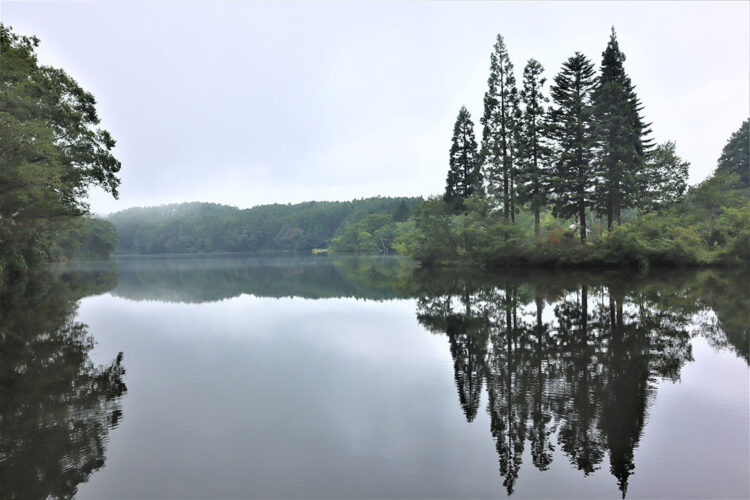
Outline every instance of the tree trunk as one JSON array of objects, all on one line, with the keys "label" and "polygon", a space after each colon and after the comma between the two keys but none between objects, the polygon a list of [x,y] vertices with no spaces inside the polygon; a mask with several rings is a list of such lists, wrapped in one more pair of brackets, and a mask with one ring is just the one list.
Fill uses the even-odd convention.
[{"label": "tree trunk", "polygon": [[615,207],[614,214],[615,223],[618,227],[621,223],[621,210],[620,203],[618,202]]},{"label": "tree trunk", "polygon": [[503,192],[504,214],[506,222],[509,220],[509,188],[508,173],[504,166]]},{"label": "tree trunk", "polygon": [[579,212],[578,216],[580,221],[580,238],[582,243],[586,243],[586,226],[585,205],[581,200],[579,203]]},{"label": "tree trunk", "polygon": [[535,240],[538,240],[540,236],[540,210],[538,206],[534,208],[534,212],[535,222],[534,221]]}]

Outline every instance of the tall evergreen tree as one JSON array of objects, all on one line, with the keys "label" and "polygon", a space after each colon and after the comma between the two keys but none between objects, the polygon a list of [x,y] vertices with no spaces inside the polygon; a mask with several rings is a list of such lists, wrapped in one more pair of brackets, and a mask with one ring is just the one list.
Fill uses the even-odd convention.
[{"label": "tall evergreen tree", "polygon": [[593,95],[598,144],[597,167],[599,178],[597,189],[597,210],[606,216],[608,229],[612,229],[613,224],[619,224],[622,209],[634,206],[644,171],[646,150],[650,145],[646,138],[650,131],[641,116],[642,107],[631,82],[624,69],[625,55],[620,51],[615,31],[613,26],[607,47],[603,53],[601,72]]},{"label": "tall evergreen tree", "polygon": [[546,79],[541,76],[544,70],[543,66],[536,59],[530,59],[524,69],[521,97],[524,104],[524,109],[520,123],[518,159],[518,187],[519,201],[529,205],[534,213],[535,221],[535,237],[539,238],[540,228],[540,210],[546,200],[546,169],[550,151],[547,136],[548,128],[545,118],[545,104],[549,100],[543,93],[543,89]]},{"label": "tall evergreen tree", "polygon": [[462,105],[454,126],[452,145],[450,151],[450,168],[447,176],[444,200],[452,204],[457,211],[463,209],[463,200],[482,189],[482,180],[477,148],[478,148],[474,133],[474,126],[469,111]]},{"label": "tall evergreen tree", "polygon": [[717,173],[735,174],[739,176],[743,187],[747,188],[750,187],[750,138],[749,127],[750,119],[746,119],[738,130],[732,134],[729,140],[723,150],[717,166]]},{"label": "tall evergreen tree", "polygon": [[564,63],[559,74],[555,77],[551,92],[555,106],[550,113],[552,137],[555,141],[554,161],[551,173],[551,184],[554,194],[554,213],[566,217],[577,217],[580,224],[580,240],[586,242],[586,209],[593,205],[596,174],[591,163],[594,157],[595,135],[591,95],[596,83],[593,65],[583,54],[577,52]]},{"label": "tall evergreen tree", "polygon": [[519,105],[519,98],[512,64],[502,35],[498,34],[491,56],[490,75],[488,79],[488,88],[484,97],[484,114],[481,120],[483,128],[481,156],[488,193],[492,195],[502,204],[505,218],[513,221],[515,208],[514,152],[518,135]]}]

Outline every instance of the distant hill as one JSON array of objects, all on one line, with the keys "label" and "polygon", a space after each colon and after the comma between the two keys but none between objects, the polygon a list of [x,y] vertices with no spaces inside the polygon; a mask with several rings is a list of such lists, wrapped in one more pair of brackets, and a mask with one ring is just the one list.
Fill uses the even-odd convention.
[{"label": "distant hill", "polygon": [[372,214],[383,214],[381,223],[395,225],[408,219],[416,205],[422,201],[422,197],[374,197],[344,202],[307,202],[295,204],[283,204],[264,205],[246,209],[212,203],[186,203],[128,209],[109,215],[106,219],[115,225],[119,239],[119,253],[142,253],[147,254],[221,252],[300,251],[327,247],[331,239],[343,234],[346,228],[361,221]]}]

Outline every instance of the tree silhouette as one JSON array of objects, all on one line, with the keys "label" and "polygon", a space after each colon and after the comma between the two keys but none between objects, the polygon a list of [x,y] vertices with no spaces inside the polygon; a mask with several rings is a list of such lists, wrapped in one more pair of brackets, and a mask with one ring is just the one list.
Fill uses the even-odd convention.
[{"label": "tree silhouette", "polygon": [[86,482],[92,473],[102,468],[105,462],[105,444],[109,430],[117,426],[122,416],[119,400],[126,391],[121,352],[109,366],[95,367],[89,357],[93,342],[86,325],[74,320],[78,296],[91,289],[84,279],[97,276],[62,276],[42,275],[0,290],[0,445],[0,480],[4,498],[73,498],[80,483]]},{"label": "tree silhouette", "polygon": [[[486,275],[467,280],[445,271],[438,273],[414,273],[418,320],[432,332],[448,334],[460,404],[470,422],[475,419],[483,382],[487,390],[490,430],[498,455],[500,475],[508,495],[513,494],[520,471],[525,444],[529,442],[533,466],[544,472],[552,464],[555,439],[573,467],[588,476],[601,468],[605,458],[624,498],[630,478],[635,471],[634,453],[642,435],[651,402],[656,398],[656,379],[678,380],[683,365],[692,359],[690,325],[705,306],[692,293],[709,288],[694,285],[704,274],[660,276],[636,279],[623,273],[553,275],[542,273],[530,275],[508,272],[501,276]],[[553,315],[544,315],[545,308],[551,309]]]}]

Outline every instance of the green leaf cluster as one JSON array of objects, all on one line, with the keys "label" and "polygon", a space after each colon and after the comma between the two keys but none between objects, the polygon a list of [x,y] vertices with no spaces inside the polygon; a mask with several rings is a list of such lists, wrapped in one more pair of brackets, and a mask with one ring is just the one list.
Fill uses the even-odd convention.
[{"label": "green leaf cluster", "polygon": [[26,267],[60,257],[53,242],[57,241],[54,234],[72,224],[71,220],[89,212],[86,197],[90,186],[97,186],[117,197],[120,163],[111,153],[116,143],[107,131],[100,128],[95,99],[62,70],[38,64],[36,52],[39,42],[37,38],[17,35],[7,26],[0,24],[0,155],[0,270],[11,275],[23,273]]}]

